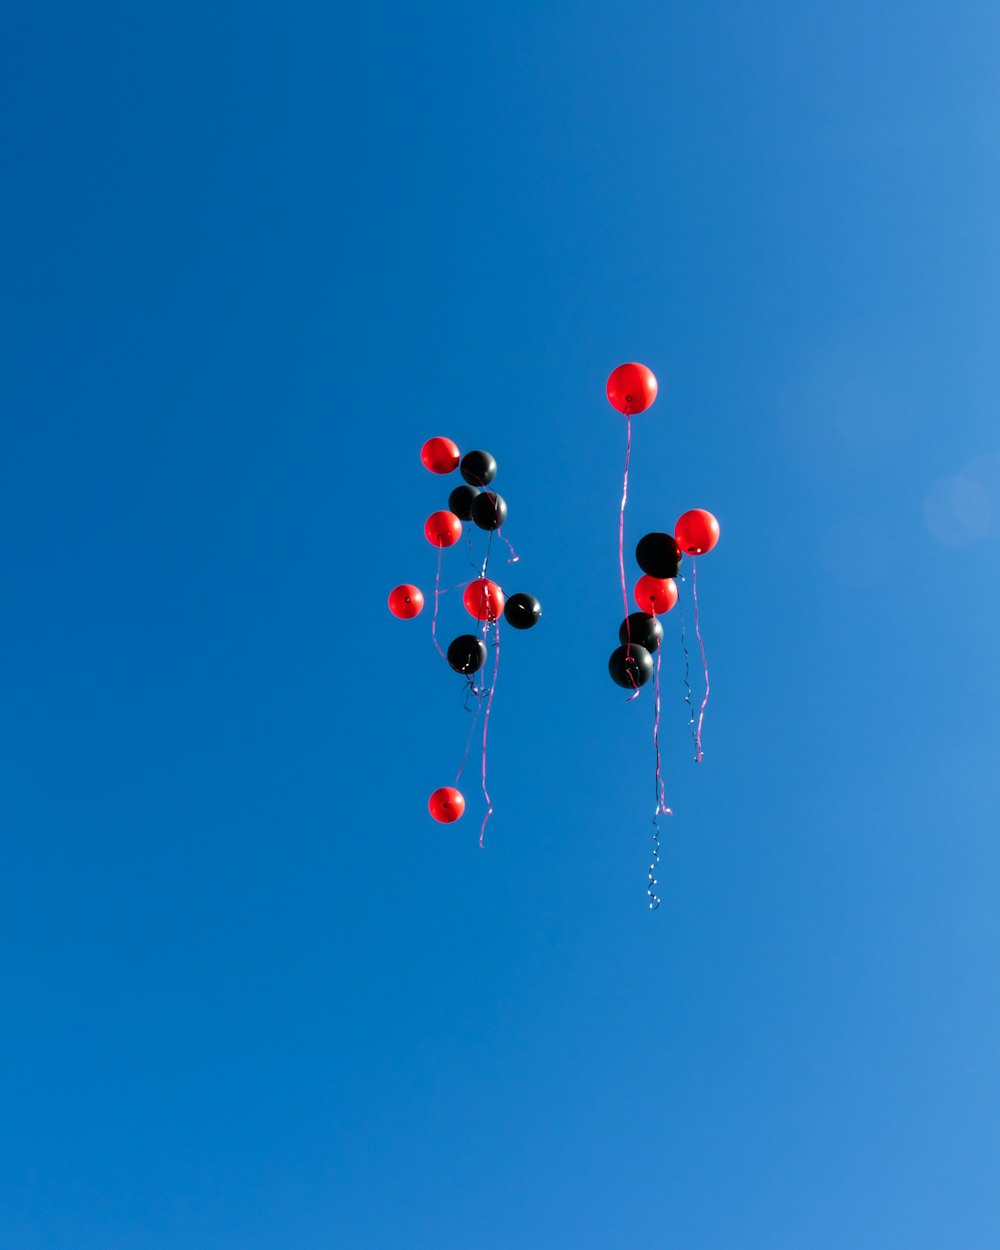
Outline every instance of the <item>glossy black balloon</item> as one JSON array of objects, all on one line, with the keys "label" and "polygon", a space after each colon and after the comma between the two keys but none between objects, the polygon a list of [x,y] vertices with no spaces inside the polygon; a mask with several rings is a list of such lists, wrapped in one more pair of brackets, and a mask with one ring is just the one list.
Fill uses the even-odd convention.
[{"label": "glossy black balloon", "polygon": [[470,634],[457,636],[449,645],[447,651],[448,664],[456,671],[464,675],[470,675],[480,670],[486,662],[487,654],[486,646],[480,637]]},{"label": "glossy black balloon", "polygon": [[466,484],[456,487],[449,496],[449,510],[463,521],[471,520],[471,506],[476,497],[480,494],[480,490],[474,486]]},{"label": "glossy black balloon", "polygon": [[610,657],[608,666],[610,675],[615,683],[624,688],[634,689],[643,685],[649,680],[653,672],[653,660],[648,650],[635,642],[628,647],[623,645],[615,650]]},{"label": "glossy black balloon", "polygon": [[651,532],[640,539],[635,550],[636,561],[644,574],[661,579],[677,577],[679,571],[681,556],[680,550],[673,536],[662,532]]},{"label": "glossy black balloon", "polygon": [[643,612],[636,612],[628,615],[627,624],[624,619],[619,628],[619,639],[622,644],[637,643],[651,653],[657,650],[663,637],[663,626],[655,615]]},{"label": "glossy black balloon", "polygon": [[508,511],[506,503],[502,496],[493,491],[481,491],[472,502],[471,509],[471,519],[480,528],[484,530],[495,530],[499,528],[506,522]]},{"label": "glossy black balloon", "polygon": [[540,602],[535,597],[527,593],[520,592],[511,596],[506,600],[504,608],[504,618],[513,628],[524,630],[532,628],[539,620],[542,614]]},{"label": "glossy black balloon", "polygon": [[460,462],[460,470],[462,478],[469,484],[480,487],[487,485],[493,481],[496,475],[497,467],[494,457],[488,452],[481,450],[467,452]]}]

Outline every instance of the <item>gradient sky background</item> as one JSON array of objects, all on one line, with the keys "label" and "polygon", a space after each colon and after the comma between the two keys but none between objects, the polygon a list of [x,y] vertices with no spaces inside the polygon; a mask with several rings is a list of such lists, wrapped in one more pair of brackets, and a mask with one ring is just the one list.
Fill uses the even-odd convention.
[{"label": "gradient sky background", "polygon": [[[0,19],[3,136],[0,805],[4,853],[0,882],[0,1246],[5,1250],[551,1250],[992,1248],[1000,1243],[998,1094],[1000,485],[1000,13],[993,3],[464,4],[72,6],[9,0]],[[465,821],[435,826],[425,798],[454,775],[466,725],[459,682],[433,654],[427,615],[404,625],[385,611],[391,585],[434,578],[421,522],[453,485],[420,468],[419,445],[433,433],[494,452],[520,564],[500,579],[543,600],[544,622],[530,635],[506,631],[491,730],[492,823],[482,852],[473,761]],[[602,394],[607,371],[630,358],[656,369],[661,398],[635,425],[628,539],[703,505],[721,518],[723,542],[698,568],[712,683],[702,767],[692,764],[679,683],[678,614],[667,619],[663,741],[671,802],[657,914],[644,895],[653,791],[650,692],[628,706],[605,672],[620,616],[616,533],[625,429]],[[443,634],[467,628],[455,595],[441,606]],[[459,548],[445,558],[447,585],[467,571]]]}]

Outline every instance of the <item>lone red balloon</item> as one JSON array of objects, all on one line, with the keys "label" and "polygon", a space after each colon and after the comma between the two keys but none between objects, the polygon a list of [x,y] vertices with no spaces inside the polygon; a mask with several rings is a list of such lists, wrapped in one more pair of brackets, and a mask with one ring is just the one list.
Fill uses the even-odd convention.
[{"label": "lone red balloon", "polygon": [[462,524],[459,518],[450,511],[442,510],[431,514],[425,523],[424,534],[430,544],[437,547],[443,548],[452,546],[460,540],[462,532]]},{"label": "lone red balloon", "polygon": [[606,389],[607,397],[612,406],[624,415],[634,415],[648,409],[656,399],[658,387],[656,377],[648,367],[638,363],[633,362],[623,364],[614,369],[607,380]]},{"label": "lone red balloon", "polygon": [[674,534],[676,542],[683,552],[693,555],[703,554],[713,549],[719,540],[720,528],[716,518],[708,511],[701,509],[694,509],[683,514],[677,521]]},{"label": "lone red balloon", "polygon": [[419,588],[411,584],[401,584],[393,589],[388,596],[388,604],[390,612],[399,619],[411,619],[419,615],[424,606],[424,597]]},{"label": "lone red balloon", "polygon": [[446,474],[452,472],[458,466],[460,459],[459,449],[453,441],[445,437],[433,437],[425,442],[421,449],[421,460],[424,466],[430,471],[437,474]]},{"label": "lone red balloon", "polygon": [[441,823],[451,823],[461,818],[464,813],[465,807],[464,797],[459,790],[453,787],[441,787],[432,793],[428,801],[428,808],[431,815],[435,820]]},{"label": "lone red balloon", "polygon": [[500,587],[494,582],[484,577],[471,582],[463,594],[463,602],[469,614],[480,621],[495,620],[502,614],[504,607],[504,596]]},{"label": "lone red balloon", "polygon": [[657,615],[668,613],[677,602],[678,594],[676,583],[673,578],[659,579],[645,574],[637,582],[634,589],[635,602],[643,611]]}]

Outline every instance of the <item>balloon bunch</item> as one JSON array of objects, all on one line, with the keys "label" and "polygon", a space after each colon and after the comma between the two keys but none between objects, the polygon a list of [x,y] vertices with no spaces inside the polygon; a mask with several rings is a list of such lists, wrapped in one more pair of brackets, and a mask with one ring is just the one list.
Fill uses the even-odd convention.
[{"label": "balloon bunch", "polygon": [[[661,620],[677,603],[682,555],[694,557],[712,550],[719,540],[719,524],[711,513],[698,508],[684,513],[676,523],[672,534],[658,531],[646,534],[636,545],[635,558],[641,572],[632,592],[637,611],[630,612],[624,562],[624,519],[627,500],[632,416],[647,410],[657,398],[658,385],[655,376],[647,366],[630,361],[614,369],[607,380],[606,392],[609,403],[627,418],[625,466],[619,520],[619,565],[625,614],[618,631],[620,644],[612,653],[607,667],[615,684],[630,690],[629,702],[638,697],[641,687],[654,678],[655,808],[653,818],[653,856],[648,871],[647,891],[650,909],[659,908],[656,874],[659,860],[659,815],[672,813],[666,803],[659,735],[661,707],[660,671],[663,628]],[[708,667],[700,630],[695,559],[691,560],[695,628],[704,667],[705,692],[696,726],[691,698],[683,609],[681,613],[681,640],[685,662],[684,681],[697,763],[702,761],[701,733],[709,691]]]},{"label": "balloon bunch", "polygon": [[[531,594],[520,592],[507,597],[499,584],[487,576],[494,534],[504,542],[511,553],[507,563],[517,563],[519,558],[501,531],[509,513],[505,499],[494,490],[486,489],[496,479],[497,461],[487,451],[475,450],[462,456],[456,444],[449,438],[435,437],[426,441],[421,450],[421,462],[433,474],[448,475],[458,468],[464,481],[450,492],[447,509],[432,512],[424,524],[425,539],[438,551],[431,633],[434,646],[453,671],[465,679],[466,707],[474,716],[454,785],[440,787],[432,793],[427,804],[432,818],[444,824],[461,819],[467,803],[458,787],[479,717],[483,713],[482,758],[482,787],[486,808],[480,832],[480,846],[484,843],[485,829],[493,810],[487,787],[487,745],[489,721],[499,668],[500,648],[500,617],[517,631],[531,629],[541,617],[541,603]],[[440,586],[443,549],[455,546],[462,537],[464,521],[489,534],[485,555],[476,577],[450,589],[462,589],[464,608],[479,625],[478,632],[458,634],[443,651],[437,639],[437,621],[440,597],[447,593]],[[412,619],[424,609],[424,594],[413,584],[401,584],[390,592],[388,603],[391,613],[401,619]],[[486,670],[490,645],[493,651],[492,677],[487,681],[476,676]],[[469,552],[472,557],[472,534],[469,530]]]}]

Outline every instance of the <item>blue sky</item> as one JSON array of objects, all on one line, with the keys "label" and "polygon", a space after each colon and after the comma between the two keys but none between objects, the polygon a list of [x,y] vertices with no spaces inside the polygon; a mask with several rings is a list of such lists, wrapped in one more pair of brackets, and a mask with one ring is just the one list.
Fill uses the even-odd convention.
[{"label": "blue sky", "polygon": [[[997,1042],[1000,534],[998,159],[1000,16],[988,4],[554,4],[336,10],[316,4],[74,8],[12,0],[0,19],[4,173],[0,503],[4,555],[0,791],[5,860],[0,879],[0,1249],[101,1250],[750,1248],[992,1248],[1000,1240]],[[488,756],[495,813],[481,852],[474,770],[462,823],[436,826],[426,796],[452,779],[466,729],[460,686],[431,649],[428,615],[400,624],[384,608],[393,584],[434,579],[422,524],[453,484],[420,468],[419,445],[434,433],[495,454],[520,563],[503,584],[539,595],[545,618],[532,633],[505,632]],[[720,517],[723,541],[698,567],[712,684],[702,766],[691,762],[675,612],[666,620],[663,745],[672,820],[665,827],[659,912],[644,906],[653,783],[650,692],[628,705],[605,671],[621,615],[616,549],[624,428],[602,395],[607,372],[627,358],[648,362],[661,382],[656,407],[635,420],[627,540],[703,506]],[[468,627],[454,595],[441,604],[444,635]],[[465,575],[462,548],[444,554],[446,585]]]}]

